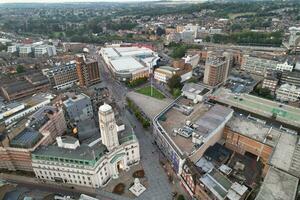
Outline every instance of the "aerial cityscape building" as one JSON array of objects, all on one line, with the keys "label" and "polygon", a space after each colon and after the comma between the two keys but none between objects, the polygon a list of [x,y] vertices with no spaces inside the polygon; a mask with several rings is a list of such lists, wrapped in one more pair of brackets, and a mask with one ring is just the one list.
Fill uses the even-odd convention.
[{"label": "aerial cityscape building", "polygon": [[19,0],[18,3],[0,3],[0,199],[7,200],[105,200],[296,200],[300,198],[300,41],[300,1],[222,0],[202,1],[198,0],[184,1],[179,0],[139,2],[58,2],[29,3]]}]

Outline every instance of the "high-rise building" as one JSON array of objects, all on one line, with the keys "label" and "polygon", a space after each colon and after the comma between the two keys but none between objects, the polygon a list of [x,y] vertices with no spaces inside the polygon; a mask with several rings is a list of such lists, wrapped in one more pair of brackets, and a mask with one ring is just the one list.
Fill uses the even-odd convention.
[{"label": "high-rise building", "polygon": [[79,79],[79,83],[81,87],[88,87],[99,82],[100,82],[100,74],[98,64],[99,63],[95,60],[89,59],[87,58],[83,55],[78,55],[76,58],[76,66],[77,74]]},{"label": "high-rise building", "polygon": [[230,61],[230,59],[228,55],[220,56],[209,55],[207,58],[205,65],[205,69],[203,82],[208,85],[211,86],[215,86],[226,81],[226,80],[228,76]]},{"label": "high-rise building", "polygon": [[56,66],[50,69],[45,73],[49,80],[52,87],[59,90],[60,89],[65,89],[71,87],[77,82],[78,82],[78,77],[76,67],[76,61],[71,61],[67,63],[62,65]]}]

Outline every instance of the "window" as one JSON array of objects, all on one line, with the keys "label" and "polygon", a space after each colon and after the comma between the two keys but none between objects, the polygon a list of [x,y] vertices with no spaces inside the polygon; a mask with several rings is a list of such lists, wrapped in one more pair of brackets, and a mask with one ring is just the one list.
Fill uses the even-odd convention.
[{"label": "window", "polygon": [[89,176],[88,179],[89,180],[91,180]]}]

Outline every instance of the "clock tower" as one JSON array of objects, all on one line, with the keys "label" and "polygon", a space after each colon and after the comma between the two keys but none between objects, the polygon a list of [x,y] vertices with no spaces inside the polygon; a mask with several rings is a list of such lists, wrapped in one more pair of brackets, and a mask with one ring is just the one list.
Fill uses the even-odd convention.
[{"label": "clock tower", "polygon": [[103,105],[99,107],[98,115],[99,117],[99,124],[101,132],[102,143],[106,146],[109,151],[120,145],[119,144],[117,130],[117,125],[115,119],[114,113],[112,107],[109,105],[104,103]]}]

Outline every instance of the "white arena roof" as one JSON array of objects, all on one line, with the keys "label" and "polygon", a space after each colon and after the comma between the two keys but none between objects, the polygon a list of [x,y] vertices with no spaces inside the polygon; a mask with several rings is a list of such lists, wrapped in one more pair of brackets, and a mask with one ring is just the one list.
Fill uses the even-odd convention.
[{"label": "white arena roof", "polygon": [[110,60],[111,64],[116,71],[129,71],[127,72],[133,71],[144,68],[146,67],[143,65],[134,58],[132,57],[126,57],[122,58],[121,56],[121,58],[114,60]]},{"label": "white arena roof", "polygon": [[118,47],[114,48],[103,48],[103,51],[108,57],[113,58],[121,57],[132,56],[144,56],[142,55],[148,56],[153,54],[154,52],[150,49],[144,47],[138,48],[140,47]]}]

